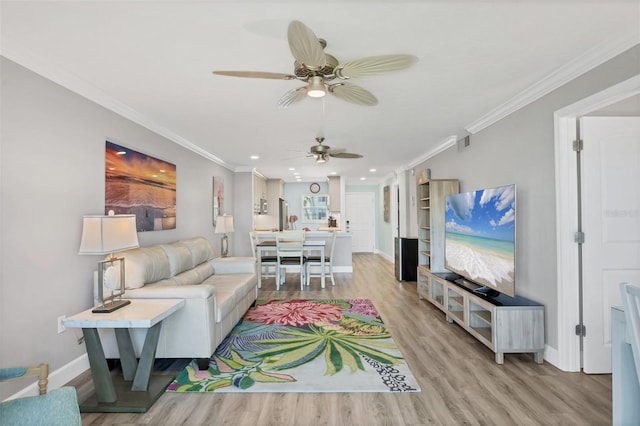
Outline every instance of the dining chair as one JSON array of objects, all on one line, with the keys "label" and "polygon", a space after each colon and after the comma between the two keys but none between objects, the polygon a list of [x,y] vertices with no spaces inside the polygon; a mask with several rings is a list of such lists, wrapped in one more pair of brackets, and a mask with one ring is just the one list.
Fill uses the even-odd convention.
[{"label": "dining chair", "polygon": [[638,373],[638,382],[640,386],[640,286],[624,283],[620,284],[621,295],[623,300],[625,316],[628,330],[627,334],[630,340],[634,362]]},{"label": "dining chair", "polygon": [[304,289],[306,267],[305,266],[306,259],[304,255],[304,245],[305,231],[299,230],[289,230],[280,232],[276,234],[276,252],[277,256],[276,289],[279,290],[280,286],[285,283],[286,271],[287,266],[300,266],[300,282],[301,290]]},{"label": "dining chair", "polygon": [[257,249],[257,245],[259,241],[255,232],[251,231],[249,232],[253,254],[256,259],[260,255],[261,259],[262,271],[260,271],[263,277],[268,278],[270,269],[273,268],[274,272],[274,275],[276,275],[277,263],[277,257],[271,254],[259,254]]},{"label": "dining chair", "polygon": [[[333,274],[333,265],[334,251],[337,233],[332,231],[332,235],[329,241],[329,247],[325,246],[325,256],[324,260],[325,274],[328,274],[331,280],[332,286],[335,286],[335,282]],[[311,277],[322,277],[322,260],[321,256],[307,256],[306,269],[306,285],[309,286]],[[318,268],[318,273],[314,274],[311,269],[316,265]]]}]

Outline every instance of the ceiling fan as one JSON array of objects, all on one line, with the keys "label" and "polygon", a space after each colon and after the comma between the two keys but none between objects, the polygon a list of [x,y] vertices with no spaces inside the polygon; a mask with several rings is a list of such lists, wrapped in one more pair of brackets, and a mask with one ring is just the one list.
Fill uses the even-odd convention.
[{"label": "ceiling fan", "polygon": [[359,59],[340,64],[335,57],[324,52],[327,43],[324,39],[320,39],[302,22],[293,20],[289,25],[287,37],[290,49],[295,60],[293,74],[284,74],[271,72],[249,71],[213,71],[213,74],[237,77],[294,80],[300,80],[308,84],[286,92],[278,101],[278,107],[286,108],[308,96],[313,97],[322,97],[329,93],[341,99],[359,105],[372,106],[378,103],[377,98],[369,91],[359,86],[344,82],[351,78],[373,75],[408,68],[417,60],[416,56],[403,54],[372,56]]},{"label": "ceiling fan", "polygon": [[346,152],[346,149],[333,149],[329,146],[323,144],[325,137],[319,136],[314,139],[319,143],[316,145],[311,146],[308,155],[310,157],[314,157],[317,163],[321,164],[327,162],[330,157],[346,159],[353,159],[362,158],[363,156],[359,154]]}]

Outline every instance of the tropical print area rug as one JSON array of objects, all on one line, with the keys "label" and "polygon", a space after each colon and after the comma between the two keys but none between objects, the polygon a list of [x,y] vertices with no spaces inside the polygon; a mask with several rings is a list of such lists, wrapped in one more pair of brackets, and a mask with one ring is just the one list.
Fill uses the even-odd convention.
[{"label": "tropical print area rug", "polygon": [[400,352],[371,301],[363,299],[335,300],[258,300],[215,351],[207,371],[200,371],[194,359],[166,389],[175,392],[415,392],[420,390]]}]

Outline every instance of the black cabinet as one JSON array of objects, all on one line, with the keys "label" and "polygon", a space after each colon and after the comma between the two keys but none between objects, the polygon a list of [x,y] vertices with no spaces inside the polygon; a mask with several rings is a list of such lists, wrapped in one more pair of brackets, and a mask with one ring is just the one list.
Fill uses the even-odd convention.
[{"label": "black cabinet", "polygon": [[402,281],[417,281],[418,246],[418,238],[401,238],[395,237],[395,275],[397,280]]}]

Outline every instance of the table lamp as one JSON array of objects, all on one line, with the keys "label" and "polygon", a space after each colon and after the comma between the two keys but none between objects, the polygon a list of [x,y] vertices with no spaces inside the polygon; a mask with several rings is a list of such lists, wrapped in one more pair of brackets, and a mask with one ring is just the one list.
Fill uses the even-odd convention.
[{"label": "table lamp", "polygon": [[221,257],[228,257],[228,238],[226,234],[234,232],[233,215],[226,215],[218,216],[216,221],[215,232],[217,234],[223,234],[221,241]]},{"label": "table lamp", "polygon": [[[79,255],[109,255],[108,259],[98,262],[98,300],[100,304],[91,311],[95,313],[109,313],[130,304],[130,300],[123,300],[122,296],[125,291],[125,266],[124,257],[113,256],[115,252],[139,247],[136,226],[136,217],[132,214],[114,215],[111,210],[107,216],[97,215],[88,215],[83,217],[83,226],[81,244],[79,251]],[[111,291],[109,296],[104,297],[104,286]],[[119,266],[119,274],[115,271]]]}]

